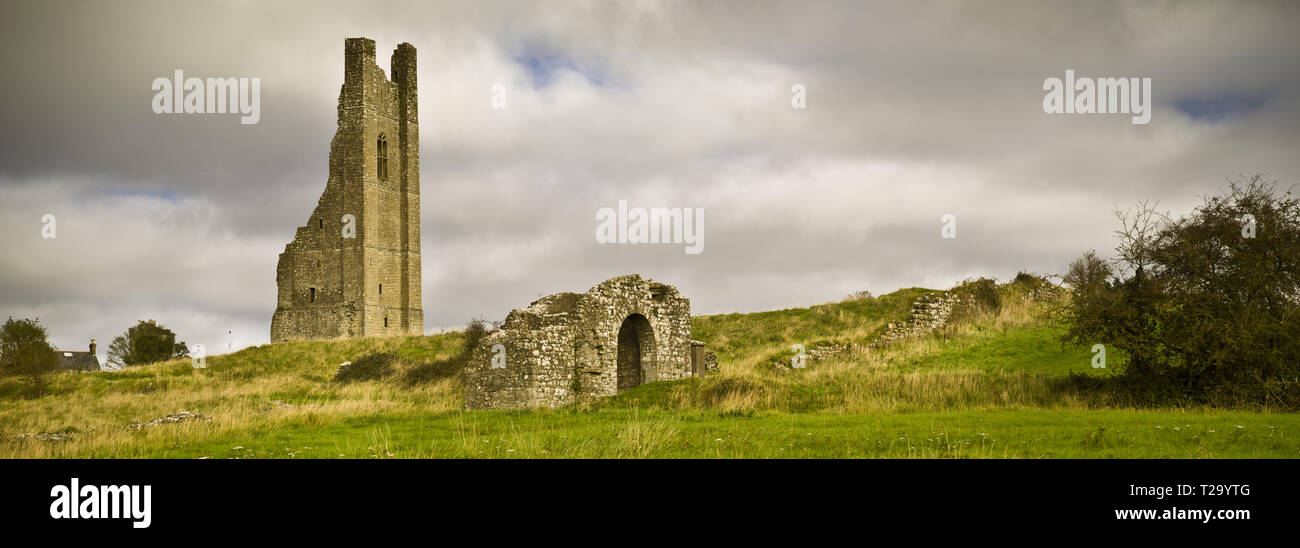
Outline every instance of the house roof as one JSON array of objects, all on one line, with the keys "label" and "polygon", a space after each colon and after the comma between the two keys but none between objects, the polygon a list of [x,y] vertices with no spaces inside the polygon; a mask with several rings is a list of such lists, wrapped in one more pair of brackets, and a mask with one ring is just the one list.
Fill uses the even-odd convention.
[{"label": "house roof", "polygon": [[90,371],[100,371],[101,369],[97,356],[87,351],[74,351],[56,350],[59,362],[55,370]]}]

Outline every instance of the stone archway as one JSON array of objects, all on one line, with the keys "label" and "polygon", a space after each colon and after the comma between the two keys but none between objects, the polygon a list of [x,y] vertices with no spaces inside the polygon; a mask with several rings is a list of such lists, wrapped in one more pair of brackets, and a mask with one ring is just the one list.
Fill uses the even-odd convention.
[{"label": "stone archway", "polygon": [[617,372],[617,392],[633,388],[646,381],[646,374],[653,362],[655,353],[655,344],[653,331],[647,317],[635,313],[630,315],[623,321],[618,333]]},{"label": "stone archway", "polygon": [[527,307],[510,311],[499,329],[487,333],[474,350],[463,374],[467,409],[505,409],[557,407],[611,396],[643,384],[681,379],[710,369],[716,358],[691,339],[690,301],[674,287],[632,274],[605,280],[583,293],[557,293],[536,300]]}]

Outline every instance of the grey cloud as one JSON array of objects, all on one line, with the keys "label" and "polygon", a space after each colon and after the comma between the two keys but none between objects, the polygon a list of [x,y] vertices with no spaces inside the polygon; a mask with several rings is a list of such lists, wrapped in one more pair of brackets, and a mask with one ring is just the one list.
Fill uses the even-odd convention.
[{"label": "grey cloud", "polygon": [[[1179,213],[1231,175],[1261,171],[1295,184],[1300,160],[1294,153],[1300,121],[1300,43],[1293,38],[1300,7],[1288,2],[635,2],[441,2],[200,4],[161,2],[16,3],[7,7],[0,70],[10,76],[0,88],[0,246],[0,313],[43,317],[62,346],[96,335],[104,341],[148,314],[212,350],[265,342],[273,302],[275,257],[312,209],[325,181],[345,37],[368,35],[384,54],[403,40],[419,49],[425,312],[427,326],[457,326],[475,315],[494,319],[544,293],[586,289],[606,277],[635,271],[679,285],[699,312],[762,310],[838,299],[852,290],[950,284],[969,276],[1058,271],[1085,248],[1110,249],[1112,207],[1154,198]],[[1119,116],[1051,116],[1041,112],[1041,82],[1068,69],[1087,76],[1151,76],[1157,92],[1152,124],[1138,127]],[[150,81],[179,68],[194,76],[262,77],[262,122],[244,127],[232,116],[165,116],[149,112]],[[594,211],[622,199],[644,207],[703,207],[707,210],[705,254],[687,257],[679,247],[603,246],[594,241]],[[1262,98],[1257,109],[1213,123],[1188,118],[1174,103],[1236,95]],[[518,60],[531,49],[557,59],[544,86]],[[60,239],[39,239],[40,214],[58,210]],[[958,214],[959,239],[939,240],[939,216]],[[495,83],[508,86],[509,108],[490,109],[489,90]],[[790,86],[807,85],[808,109],[790,109]]]}]

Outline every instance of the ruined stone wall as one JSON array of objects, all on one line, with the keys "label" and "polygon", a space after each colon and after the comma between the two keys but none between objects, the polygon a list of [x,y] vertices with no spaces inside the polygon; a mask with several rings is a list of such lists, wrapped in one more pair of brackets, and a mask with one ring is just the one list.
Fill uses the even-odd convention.
[{"label": "ruined stone wall", "polygon": [[[674,287],[641,278],[636,274],[610,279],[583,293],[562,293],[548,296],[509,314],[500,329],[487,335],[475,350],[465,372],[466,406],[471,409],[551,407],[612,395],[618,392],[619,333],[627,321],[630,330],[642,326],[635,336],[640,357],[638,384],[689,377],[693,371],[689,299],[682,297]],[[504,359],[503,367],[493,367],[493,357]]]},{"label": "ruined stone wall", "polygon": [[[905,321],[887,324],[885,331],[877,339],[866,344],[866,348],[876,348],[885,346],[904,340],[920,338],[945,327],[951,319],[956,308],[964,302],[960,295],[952,291],[925,293],[921,298],[913,302],[909,318]],[[861,346],[856,343],[841,344],[832,342],[821,342],[806,348],[808,360],[823,360],[839,358],[858,350]],[[781,370],[790,367],[790,361],[778,360],[771,363]]]},{"label": "ruined stone wall", "polygon": [[924,294],[919,300],[913,302],[910,318],[906,322],[888,324],[886,330],[877,341],[873,342],[870,346],[882,346],[896,341],[921,337],[946,326],[956,306],[961,303],[961,296],[954,292],[948,291]]},{"label": "ruined stone wall", "polygon": [[[271,341],[348,336],[379,336],[423,333],[421,282],[418,121],[415,47],[401,43],[390,58],[391,82],[376,63],[374,41],[356,37],[345,41],[344,81],[339,95],[336,133],[331,143],[328,178],[315,210],[281,254],[277,270],[278,300],[271,328]],[[344,214],[355,217],[355,238],[344,237]],[[379,139],[386,139],[387,173],[381,173]]]}]

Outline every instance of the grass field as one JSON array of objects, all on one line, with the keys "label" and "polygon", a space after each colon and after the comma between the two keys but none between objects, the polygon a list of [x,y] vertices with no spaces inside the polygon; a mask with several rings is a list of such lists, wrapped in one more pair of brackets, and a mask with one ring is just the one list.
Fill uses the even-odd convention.
[{"label": "grass field", "polygon": [[[463,343],[459,333],[420,337],[301,342],[266,345],[208,359],[208,368],[195,369],[186,361],[140,366],[119,372],[54,375],[44,398],[27,399],[27,387],[14,379],[0,380],[0,457],[324,458],[533,457],[748,457],[1091,458],[1300,458],[1300,415],[1259,410],[1118,407],[1100,394],[1081,393],[1063,378],[1069,372],[1107,375],[1111,369],[1092,369],[1089,349],[1062,347],[1043,302],[1023,298],[1011,284],[1005,287],[1002,311],[961,321],[924,338],[868,351],[865,346],[889,324],[906,318],[912,301],[928,290],[906,289],[884,296],[788,310],[695,317],[694,337],[708,342],[719,354],[720,372],[705,377],[648,384],[588,406],[544,411],[464,411],[461,381],[455,377],[411,385],[393,379],[343,384],[330,382],[338,364],[372,351],[395,351],[407,366],[454,355]],[[858,345],[842,356],[811,361],[805,369],[779,368],[795,344]],[[208,419],[134,428],[129,425],[184,411],[199,412]],[[62,434],[58,440],[34,438],[39,433]]]}]

